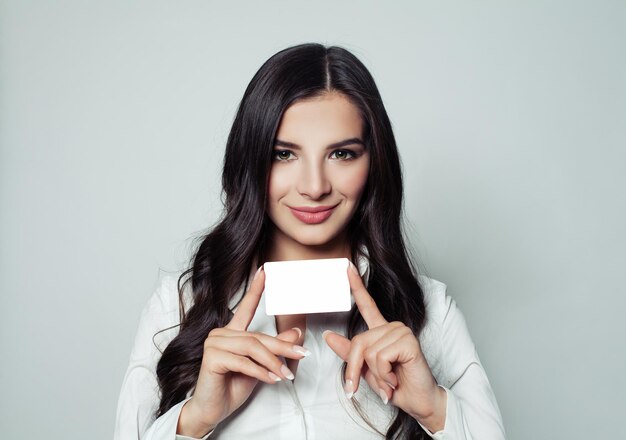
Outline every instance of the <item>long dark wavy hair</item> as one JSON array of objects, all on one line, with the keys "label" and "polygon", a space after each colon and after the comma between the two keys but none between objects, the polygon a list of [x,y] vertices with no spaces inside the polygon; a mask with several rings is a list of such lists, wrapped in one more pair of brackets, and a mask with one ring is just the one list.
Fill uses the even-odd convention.
[{"label": "long dark wavy hair", "polygon": [[[363,247],[367,250],[369,262],[368,290],[387,321],[402,321],[418,336],[425,322],[425,308],[423,294],[402,234],[401,221],[403,202],[403,186],[400,160],[390,121],[373,78],[357,57],[344,48],[310,43],[287,48],[270,57],[255,74],[244,93],[227,140],[222,177],[224,211],[221,218],[200,240],[189,268],[182,273],[178,281],[181,309],[180,331],[163,352],[157,366],[157,373],[161,396],[157,417],[185,398],[194,389],[203,357],[203,344],[211,329],[225,326],[233,316],[228,304],[239,289],[246,288],[252,263],[262,264],[273,225],[266,214],[267,192],[273,147],[278,126],[285,111],[294,102],[332,92],[343,93],[359,110],[363,119],[364,143],[370,154],[370,167],[367,182],[357,210],[347,227],[352,260],[356,261]],[[387,439],[398,438],[416,439],[428,438],[415,419],[400,409],[385,435]],[[354,306],[347,324],[347,335],[351,338],[367,328],[358,310]],[[193,304],[187,311],[183,306],[183,289],[191,281]]]}]

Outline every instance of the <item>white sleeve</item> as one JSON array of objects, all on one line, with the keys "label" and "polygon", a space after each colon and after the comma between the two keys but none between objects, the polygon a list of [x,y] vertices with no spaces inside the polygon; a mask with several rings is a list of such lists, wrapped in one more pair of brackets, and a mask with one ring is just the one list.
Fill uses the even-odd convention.
[{"label": "white sleeve", "polygon": [[176,434],[176,430],[180,413],[183,406],[191,397],[189,397],[175,405],[163,415],[154,421],[142,439],[151,440],[172,440],[206,440],[213,431],[210,432],[200,439],[190,437]]},{"label": "white sleeve", "polygon": [[453,299],[445,295],[445,312],[442,323],[441,332],[442,352],[447,386],[439,384],[447,393],[446,417],[444,429],[435,433],[430,433],[424,426],[420,425],[431,438],[439,440],[505,440],[505,432],[499,408],[496,399],[472,341],[464,318]]},{"label": "white sleeve", "polygon": [[[171,277],[165,277],[142,311],[128,367],[124,377],[118,401],[114,440],[186,440],[190,438],[176,434],[178,420],[182,407],[190,397],[173,406],[164,414],[155,420],[155,413],[160,402],[159,389],[156,373],[156,366],[161,356],[161,351],[178,332],[178,326],[166,331],[153,338],[156,333],[178,323],[178,310],[177,295],[176,280]],[[159,343],[159,349],[154,345]]]}]

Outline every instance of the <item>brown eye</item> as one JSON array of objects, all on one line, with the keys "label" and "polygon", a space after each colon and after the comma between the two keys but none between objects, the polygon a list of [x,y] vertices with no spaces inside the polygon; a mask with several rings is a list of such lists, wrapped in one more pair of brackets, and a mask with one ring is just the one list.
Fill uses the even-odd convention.
[{"label": "brown eye", "polygon": [[353,158],[357,156],[352,152],[348,150],[336,150],[330,155],[339,160],[348,160]]},{"label": "brown eye", "polygon": [[288,150],[275,150],[273,154],[274,159],[279,161],[283,161],[290,160],[290,156],[292,155],[292,152]]}]

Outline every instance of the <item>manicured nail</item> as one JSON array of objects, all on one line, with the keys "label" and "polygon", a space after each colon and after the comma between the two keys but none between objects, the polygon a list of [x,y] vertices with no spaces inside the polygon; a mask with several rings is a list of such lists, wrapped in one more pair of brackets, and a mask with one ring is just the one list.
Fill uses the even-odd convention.
[{"label": "manicured nail", "polygon": [[309,350],[304,347],[296,345],[295,344],[292,348],[293,351],[305,357],[306,357],[312,354],[311,353]]},{"label": "manicured nail", "polygon": [[360,275],[355,265],[351,262],[350,263],[350,267],[353,272],[357,275]]},{"label": "manicured nail", "polygon": [[381,399],[386,406],[388,403],[388,398],[386,393],[381,389],[379,389],[378,393],[381,398]]},{"label": "manicured nail", "polygon": [[333,333],[332,332],[331,330],[325,330],[322,334],[323,338],[325,339],[327,334],[329,333]]},{"label": "manicured nail", "polygon": [[253,278],[253,280],[256,280],[258,277],[260,273],[263,268],[263,266],[260,266],[257,270]]},{"label": "manicured nail", "polygon": [[298,333],[298,339],[300,339],[302,335],[302,330],[297,327],[296,327],[292,328],[292,329],[297,331]]},{"label": "manicured nail", "polygon": [[276,382],[283,380],[278,376],[272,372],[269,372],[268,374],[270,378]]},{"label": "manicured nail", "polygon": [[294,380],[295,376],[293,374],[286,365],[282,365],[280,369],[282,374],[288,379],[290,380]]},{"label": "manicured nail", "polygon": [[354,384],[352,380],[348,379],[345,384],[344,387],[344,391],[347,399],[351,399],[353,397],[354,393]]}]

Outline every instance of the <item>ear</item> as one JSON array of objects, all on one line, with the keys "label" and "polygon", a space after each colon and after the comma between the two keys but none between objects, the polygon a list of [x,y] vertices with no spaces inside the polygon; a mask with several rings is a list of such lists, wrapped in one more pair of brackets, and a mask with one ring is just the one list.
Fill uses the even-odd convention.
[{"label": "ear", "polygon": [[333,332],[329,330],[325,330],[323,334],[324,339],[329,346],[342,360],[346,361],[350,352],[351,346],[351,341],[343,336]]}]

